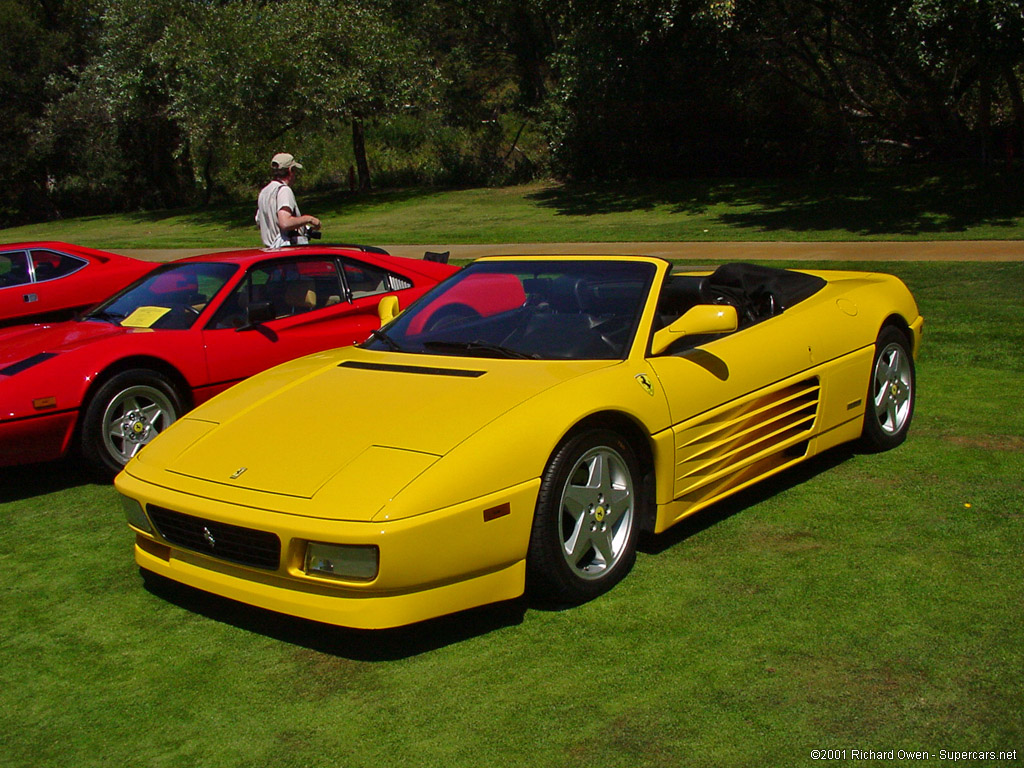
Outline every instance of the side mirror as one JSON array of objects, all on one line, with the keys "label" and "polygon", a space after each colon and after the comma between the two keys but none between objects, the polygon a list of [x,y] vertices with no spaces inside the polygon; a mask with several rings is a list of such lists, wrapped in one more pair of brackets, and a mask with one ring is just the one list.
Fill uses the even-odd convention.
[{"label": "side mirror", "polygon": [[240,331],[250,329],[256,326],[275,319],[275,315],[273,305],[268,301],[251,302],[246,309],[246,322],[236,330]]},{"label": "side mirror", "polygon": [[385,325],[399,315],[401,311],[398,298],[393,295],[383,296],[378,305],[378,314],[381,326]]},{"label": "side mirror", "polygon": [[735,331],[738,327],[738,317],[736,308],[730,305],[709,305],[703,304],[694,306],[668,326],[656,332],[652,342],[651,356],[656,356],[665,352],[672,344],[686,336],[709,334],[723,334]]}]

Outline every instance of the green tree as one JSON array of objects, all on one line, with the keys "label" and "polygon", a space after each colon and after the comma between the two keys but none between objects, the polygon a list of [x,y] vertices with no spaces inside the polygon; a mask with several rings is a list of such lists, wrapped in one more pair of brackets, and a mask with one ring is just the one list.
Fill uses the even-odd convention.
[{"label": "green tree", "polygon": [[228,2],[213,8],[194,6],[161,39],[157,55],[164,71],[172,74],[171,113],[186,133],[193,160],[203,169],[208,189],[212,184],[215,157],[229,157],[231,145],[262,148],[261,160],[286,137],[302,131],[330,131],[341,125],[350,125],[360,188],[369,188],[372,182],[363,138],[365,122],[405,111],[428,100],[435,74],[414,37],[407,35],[381,4],[316,0],[286,0],[269,4]]},{"label": "green tree", "polygon": [[457,183],[493,183],[537,172],[545,167],[545,153],[537,119],[552,87],[551,54],[555,51],[559,14],[550,0],[399,0],[393,4],[393,14],[402,19],[404,27],[415,32],[429,52],[438,76],[432,106],[418,115],[423,139],[421,144],[437,154],[445,179]]},{"label": "green tree", "polygon": [[758,127],[751,115],[747,56],[733,44],[733,4],[719,0],[596,0],[590,3],[569,3],[560,19],[559,44],[553,59],[556,85],[548,102],[547,123],[559,170],[572,176],[625,177],[675,176],[696,173],[729,173],[745,166],[745,131]]},{"label": "green tree", "polygon": [[192,173],[181,153],[183,136],[170,113],[171,83],[153,49],[188,0],[116,0],[106,3],[102,13],[95,16],[97,28],[91,53],[80,67],[67,67],[50,78],[55,94],[38,124],[34,152],[51,169],[57,199],[67,200],[77,208],[168,207],[189,202],[192,192]]},{"label": "green tree", "polygon": [[369,166],[361,139],[365,122],[408,109],[430,98],[434,74],[415,37],[407,34],[389,14],[388,5],[358,1],[282,0],[276,2],[173,0],[110,0],[100,18],[95,55],[82,67],[62,76],[60,93],[40,123],[38,152],[62,171],[58,182],[82,190],[105,190],[107,199],[133,206],[173,206],[190,201],[199,187],[208,198],[222,180],[237,182],[239,167],[243,176],[253,177],[285,140],[296,142],[301,135],[336,133],[338,125],[350,126],[361,188],[370,187]]}]

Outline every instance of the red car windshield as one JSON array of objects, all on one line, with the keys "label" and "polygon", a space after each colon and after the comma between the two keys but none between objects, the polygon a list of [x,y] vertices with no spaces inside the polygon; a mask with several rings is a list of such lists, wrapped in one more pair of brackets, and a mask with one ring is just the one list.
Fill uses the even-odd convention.
[{"label": "red car windshield", "polygon": [[87,315],[86,319],[100,320],[128,327],[180,330],[190,328],[198,318],[202,311],[237,270],[237,264],[191,262],[171,265],[158,269],[99,306]]},{"label": "red car windshield", "polygon": [[544,359],[622,359],[628,352],[656,269],[651,263],[616,261],[479,261],[436,288],[363,345],[367,348],[417,353]]}]

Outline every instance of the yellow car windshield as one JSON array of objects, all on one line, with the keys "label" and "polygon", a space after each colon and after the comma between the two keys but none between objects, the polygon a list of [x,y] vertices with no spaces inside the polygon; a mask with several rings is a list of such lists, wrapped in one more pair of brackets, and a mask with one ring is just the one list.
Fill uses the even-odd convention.
[{"label": "yellow car windshield", "polygon": [[368,348],[416,353],[540,359],[622,359],[627,355],[656,270],[651,262],[604,260],[507,260],[477,262],[433,290],[364,345]]}]

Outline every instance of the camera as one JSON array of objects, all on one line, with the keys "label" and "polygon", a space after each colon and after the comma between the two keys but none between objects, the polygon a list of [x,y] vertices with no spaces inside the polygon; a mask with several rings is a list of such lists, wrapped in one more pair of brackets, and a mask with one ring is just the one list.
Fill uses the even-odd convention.
[{"label": "camera", "polygon": [[305,225],[295,230],[289,238],[289,245],[308,245],[310,240],[317,240],[322,237],[322,233],[319,229],[315,229],[308,225]]}]

